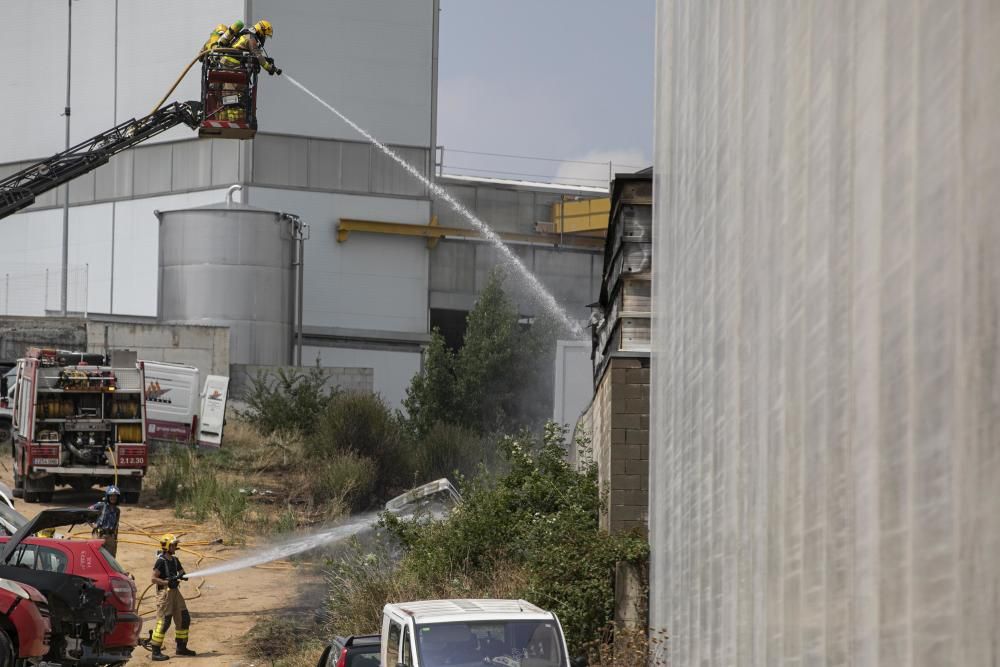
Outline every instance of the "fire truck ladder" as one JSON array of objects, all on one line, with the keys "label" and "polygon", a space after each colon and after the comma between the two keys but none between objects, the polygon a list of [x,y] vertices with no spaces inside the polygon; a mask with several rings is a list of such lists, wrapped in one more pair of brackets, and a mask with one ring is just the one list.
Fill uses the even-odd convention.
[{"label": "fire truck ladder", "polygon": [[31,205],[39,195],[59,186],[108,162],[111,157],[171,128],[184,124],[195,130],[199,125],[202,111],[200,102],[172,102],[143,118],[129,120],[65,151],[58,153],[23,170],[0,180],[0,219]]}]

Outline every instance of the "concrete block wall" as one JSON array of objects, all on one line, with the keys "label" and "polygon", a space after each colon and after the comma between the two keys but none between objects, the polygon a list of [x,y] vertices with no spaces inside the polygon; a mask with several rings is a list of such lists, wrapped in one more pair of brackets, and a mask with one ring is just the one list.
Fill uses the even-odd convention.
[{"label": "concrete block wall", "polygon": [[104,353],[108,350],[119,349],[136,351],[139,359],[189,364],[198,367],[203,377],[209,374],[229,375],[230,364],[229,353],[229,327],[190,325],[170,325],[88,321],[87,326],[87,351]]},{"label": "concrete block wall", "polygon": [[78,350],[86,348],[86,328],[82,320],[49,318],[13,317],[0,318],[0,361],[13,361],[23,356],[29,347],[48,347],[60,349]]},{"label": "concrete block wall", "polygon": [[634,529],[646,532],[648,508],[649,414],[649,360],[642,358],[616,358],[611,359],[599,382],[592,405],[580,423],[591,439],[593,455],[598,467],[598,476],[602,497],[606,498],[607,506],[601,517],[601,528],[613,533]]},{"label": "concrete block wall", "polygon": [[[325,377],[325,388],[368,393],[374,392],[374,372],[373,368],[353,367],[322,367],[321,370]],[[260,366],[235,364],[231,366],[230,396],[237,401],[241,400],[250,385],[251,380],[259,373],[271,373],[283,370],[292,373],[310,373],[310,368],[305,368],[270,366]]]}]

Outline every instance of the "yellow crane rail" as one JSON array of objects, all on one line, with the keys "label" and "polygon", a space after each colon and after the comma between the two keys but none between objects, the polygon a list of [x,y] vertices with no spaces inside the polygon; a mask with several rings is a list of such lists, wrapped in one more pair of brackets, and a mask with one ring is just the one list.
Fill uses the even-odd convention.
[{"label": "yellow crane rail", "polygon": [[[481,235],[473,228],[446,227],[436,224],[436,217],[427,225],[410,224],[390,222],[340,218],[337,229],[337,241],[341,243],[346,242],[352,232],[385,234],[426,238],[428,247],[434,248],[441,238],[450,237],[457,238],[482,239]],[[559,234],[540,233],[532,234],[511,233],[498,231],[497,233],[504,242],[539,244],[590,249],[600,249],[604,247],[604,238],[569,236],[560,238]]]}]

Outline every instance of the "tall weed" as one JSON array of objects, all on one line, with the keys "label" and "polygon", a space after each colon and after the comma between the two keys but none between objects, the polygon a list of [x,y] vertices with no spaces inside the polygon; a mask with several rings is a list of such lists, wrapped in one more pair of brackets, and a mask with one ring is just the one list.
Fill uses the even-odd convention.
[{"label": "tall weed", "polygon": [[245,524],[249,502],[236,483],[220,478],[217,474],[217,466],[212,464],[213,454],[201,455],[186,449],[174,448],[163,453],[150,469],[151,481],[158,496],[174,504],[176,515],[202,522],[210,518],[217,520],[225,532],[238,535]]},{"label": "tall weed", "polygon": [[383,499],[398,491],[407,480],[409,469],[405,456],[404,437],[399,421],[381,397],[374,394],[355,392],[344,392],[333,396],[319,416],[315,432],[306,442],[308,456],[314,460],[330,460],[339,455],[351,454],[374,461],[375,473],[371,491],[377,498]]}]

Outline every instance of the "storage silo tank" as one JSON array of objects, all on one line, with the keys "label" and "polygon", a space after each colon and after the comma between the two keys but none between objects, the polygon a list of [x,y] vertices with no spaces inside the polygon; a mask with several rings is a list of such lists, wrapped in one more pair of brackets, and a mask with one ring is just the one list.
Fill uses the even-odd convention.
[{"label": "storage silo tank", "polygon": [[159,286],[159,320],[165,324],[198,324],[230,327],[230,364],[287,365],[291,360],[294,314],[295,217],[230,201],[193,208],[156,212],[159,219],[160,277]]}]

